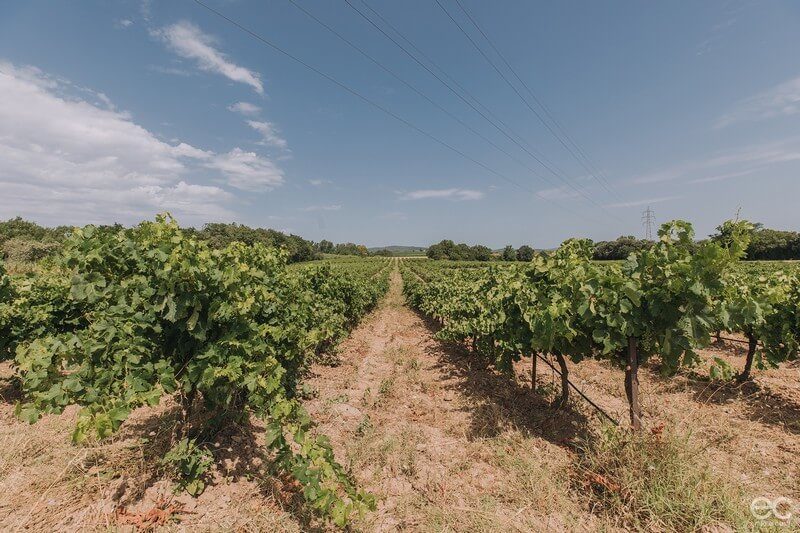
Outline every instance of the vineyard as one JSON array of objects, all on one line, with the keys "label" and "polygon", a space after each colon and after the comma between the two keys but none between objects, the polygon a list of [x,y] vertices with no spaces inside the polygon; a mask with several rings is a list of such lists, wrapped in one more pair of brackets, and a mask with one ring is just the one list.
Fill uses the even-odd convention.
[{"label": "vineyard", "polygon": [[[173,220],[163,217],[130,230],[98,231],[91,226],[73,231],[61,257],[39,273],[12,280],[3,271],[0,316],[4,359],[13,357],[22,398],[16,405],[16,416],[32,424],[45,415],[58,414],[71,405],[81,406],[72,438],[77,444],[89,438],[104,439],[116,433],[135,408],[158,405],[164,396],[172,396],[180,409],[168,450],[161,459],[174,473],[180,487],[195,495],[202,493],[212,457],[202,445],[225,425],[251,415],[265,420],[265,443],[274,453],[274,468],[300,482],[309,505],[341,526],[352,516],[375,507],[372,497],[357,489],[336,460],[324,436],[312,436],[310,419],[297,398],[298,381],[314,357],[332,348],[373,307],[388,287],[385,261],[345,269],[324,264],[288,271],[285,254],[278,250],[236,243],[218,251],[184,235]],[[203,409],[202,421],[192,424],[193,410]]]},{"label": "vineyard", "polygon": [[[625,371],[625,388],[630,410],[630,423],[635,430],[642,428],[637,375],[639,366],[657,355],[664,375],[674,374],[682,367],[695,367],[699,361],[696,349],[709,345],[712,334],[724,331],[743,333],[749,344],[745,367],[737,379],[747,381],[754,361],[758,368],[776,367],[779,363],[797,359],[800,342],[800,277],[797,273],[765,272],[765,267],[743,267],[740,260],[747,245],[747,223],[732,224],[731,241],[721,244],[708,242],[695,249],[692,228],[684,222],[664,224],[659,233],[660,241],[641,253],[632,255],[625,262],[601,265],[592,261],[589,241],[570,240],[549,257],[541,257],[523,267],[484,270],[473,265],[453,270],[452,265],[409,263],[406,290],[410,304],[442,324],[441,338],[468,344],[473,351],[490,358],[496,368],[507,371],[523,356],[531,356],[535,380],[536,358],[546,353],[556,358],[561,378],[561,405],[570,398],[568,359],[576,363],[588,358],[607,360]],[[732,368],[723,359],[717,359],[711,370],[711,378],[731,379]]]},{"label": "vineyard", "polygon": [[[30,481],[17,499],[0,502],[4,528],[96,528],[110,521],[148,528],[191,519],[187,506],[194,505],[198,528],[249,530],[344,526],[362,530],[631,530],[690,530],[708,527],[749,528],[745,500],[769,492],[797,498],[800,400],[797,361],[800,344],[800,269],[793,263],[742,263],[749,228],[746,222],[728,223],[727,241],[695,243],[691,226],[681,221],[663,225],[653,245],[619,262],[593,262],[590,242],[575,239],[524,264],[347,257],[289,264],[286,251],[258,244],[212,247],[165,217],[130,228],[74,228],[59,254],[22,273],[10,274],[0,267],[0,356],[4,361],[4,455],[0,467],[1,489],[10,495],[21,478],[47,465],[45,447],[80,451],[81,464],[71,462],[43,482]],[[226,485],[246,487],[236,497],[255,506],[231,515],[200,512],[198,505],[211,505]],[[725,494],[727,467],[758,477],[747,461],[764,471],[781,468],[779,477]],[[49,513],[46,492],[57,485],[96,514]],[[688,432],[702,454],[727,465],[718,472],[689,451]],[[159,479],[169,480],[168,490],[145,507],[147,490]],[[155,430],[136,433],[146,412],[154,418]],[[739,432],[722,438],[711,434],[726,423]],[[36,427],[59,444],[35,440]],[[56,422],[69,424],[69,431],[47,433]],[[651,486],[644,479],[669,479],[673,485]],[[774,411],[752,416],[755,402]],[[140,488],[128,480],[136,462]],[[676,420],[676,412],[698,416]]]}]

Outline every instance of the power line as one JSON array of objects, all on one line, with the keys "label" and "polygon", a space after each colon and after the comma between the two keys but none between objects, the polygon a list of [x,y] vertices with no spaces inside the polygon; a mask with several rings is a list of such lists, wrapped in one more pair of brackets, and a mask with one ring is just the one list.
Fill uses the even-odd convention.
[{"label": "power line", "polygon": [[428,96],[415,86],[398,75],[393,71],[333,28],[321,20],[294,0],[288,0],[292,5],[358,52],[377,66],[417,94],[428,102],[472,133],[480,138],[531,172],[535,177],[547,180],[551,185],[555,185],[545,177],[540,175],[532,168],[524,162],[498,145]]},{"label": "power line", "polygon": [[607,185],[595,175],[595,174],[589,167],[564,140],[533,106],[532,107],[528,101],[516,87],[476,42],[462,26],[443,5],[440,0],[435,0],[436,3],[445,14],[451,21],[470,42],[473,46],[522,101],[525,105],[570,154],[607,192],[612,193]]},{"label": "power line", "polygon": [[[384,24],[388,27],[412,48],[418,54],[423,58],[445,78],[469,98],[488,115],[516,137],[524,142],[521,135],[517,133],[483,104],[456,80],[452,77],[432,59],[407,38],[389,21],[367,3],[366,0],[361,0],[361,3],[368,9]],[[564,172],[559,169],[559,172]]]},{"label": "power line", "polygon": [[[613,218],[621,222],[620,218],[606,210],[604,206],[596,201],[566,178],[558,171],[554,169],[554,165],[548,163],[543,155],[535,153],[535,150],[530,150],[513,137],[486,114],[469,101],[449,83],[433,71],[418,58],[389,34],[349,0],[344,0],[347,5],[400,49],[416,63],[441,83],[451,92],[488,122],[503,135],[535,160],[563,183],[574,190],[578,194]],[[385,19],[364,0],[361,0],[363,4],[386,23]],[[405,41],[411,44],[409,40],[393,26],[387,23],[387,25]],[[555,185],[552,181],[548,180],[551,184]],[[472,100],[477,100],[471,96]],[[417,50],[419,49],[412,45]]]},{"label": "power line", "polygon": [[[548,178],[540,174],[529,165],[494,142],[425,94],[418,88],[401,77],[388,67],[361,48],[328,24],[327,24],[294,0],[288,0],[291,4],[315,22],[327,30],[356,51],[418,95],[469,131],[529,171],[535,177],[546,181],[551,185],[557,185]],[[587,200],[592,201],[589,197]],[[551,199],[556,204],[555,200]]]},{"label": "power line", "polygon": [[455,147],[422,129],[401,116],[364,95],[330,75],[287,51],[255,32],[217,10],[211,7],[200,0],[192,0],[197,4],[210,12],[226,21],[270,48],[298,63],[373,107],[379,110],[422,135],[441,145],[496,176],[562,209],[586,218],[583,214],[556,203],[547,198],[540,196],[533,190],[500,172],[477,160]]},{"label": "power line", "polygon": [[[538,151],[518,133],[507,124],[482,103],[422,50],[418,47],[409,39],[395,26],[375,9],[365,0],[361,0],[361,3],[369,10],[384,24],[389,28],[444,77],[479,107],[493,120],[501,125],[506,131],[511,133],[517,140],[511,140],[517,144],[524,143],[540,158],[547,163],[546,168],[557,177],[567,174],[544,155]],[[574,185],[570,185],[574,190]],[[350,5],[351,8],[355,6]]]},{"label": "power line", "polygon": [[461,0],[454,0],[461,10],[480,33],[494,51],[500,58],[517,80],[526,90],[531,96],[535,102],[544,112],[547,116],[568,141],[578,152],[587,163],[605,183],[610,188],[611,186],[604,172],[597,167],[586,154],[584,150],[578,145],[566,130],[559,123],[542,100],[539,99],[535,93],[525,81],[521,78],[513,67],[469,12],[463,5]]}]

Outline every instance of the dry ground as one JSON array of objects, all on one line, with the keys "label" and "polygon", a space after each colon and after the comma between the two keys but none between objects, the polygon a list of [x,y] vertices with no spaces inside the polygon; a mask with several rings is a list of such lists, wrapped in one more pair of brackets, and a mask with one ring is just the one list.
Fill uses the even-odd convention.
[{"label": "dry ground", "polygon": [[[577,446],[601,426],[597,415],[578,398],[562,411],[549,408],[547,393],[553,376],[540,363],[540,395],[530,392],[530,359],[518,364],[516,380],[492,371],[463,350],[434,340],[435,327],[404,305],[399,272],[393,271],[389,295],[340,347],[338,366],[315,366],[306,388],[315,392],[306,403],[323,433],[330,435],[339,459],[350,467],[359,483],[378,497],[378,510],[355,523],[355,531],[620,531],[614,522],[593,511],[575,469]],[[265,471],[258,426],[236,428],[218,437],[214,447],[217,465],[212,485],[197,499],[173,495],[157,461],[167,442],[173,407],[167,401],[155,409],[138,410],[114,440],[82,446],[70,445],[69,436],[75,420],[74,409],[29,426],[13,418],[14,391],[7,366],[0,368],[0,449],[0,530],[71,531],[133,529],[134,525],[194,531],[293,531],[325,529],[303,513],[293,498]],[[664,422],[688,433],[701,446],[715,473],[740,484],[748,497],[780,495],[800,500],[800,370],[796,367],[757,373],[756,383],[738,387],[713,385],[689,375],[664,380],[654,368],[647,367],[640,373],[647,425]],[[575,383],[612,415],[625,419],[622,372],[595,361],[571,366]],[[713,351],[741,367],[741,355],[732,343]]]},{"label": "dry ground", "polygon": [[582,414],[570,411],[554,412],[546,408],[546,402],[507,377],[469,366],[475,359],[433,340],[432,326],[404,305],[398,272],[394,272],[389,294],[379,311],[357,329],[343,347],[341,366],[321,369],[310,382],[318,391],[318,397],[307,405],[323,431],[330,436],[340,457],[352,468],[359,482],[379,498],[379,508],[356,527],[366,531],[533,531],[594,530],[599,522],[570,496],[570,450],[565,444],[577,437],[586,425]]},{"label": "dry ground", "polygon": [[[655,365],[647,366],[640,374],[640,383],[647,423],[652,426],[665,423],[688,435],[702,447],[714,470],[737,482],[750,497],[763,496],[771,498],[782,496],[800,503],[800,366],[795,362],[776,369],[755,372],[755,380],[741,385],[711,382],[702,378],[703,370],[662,379]],[[587,394],[624,420],[626,407],[622,372],[605,364],[594,361],[586,361],[574,366],[574,379],[586,388]],[[712,356],[724,358],[738,371],[743,367],[746,349],[738,344],[729,342],[702,352],[709,360]]]}]

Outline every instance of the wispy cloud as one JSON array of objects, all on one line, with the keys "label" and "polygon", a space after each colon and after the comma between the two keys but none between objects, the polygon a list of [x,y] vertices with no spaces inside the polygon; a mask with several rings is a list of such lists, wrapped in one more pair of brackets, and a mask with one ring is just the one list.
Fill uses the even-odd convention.
[{"label": "wispy cloud", "polygon": [[251,103],[247,102],[240,101],[228,106],[229,110],[242,115],[247,116],[257,116],[261,111],[261,107]]},{"label": "wispy cloud", "polygon": [[194,72],[179,68],[175,67],[166,66],[158,65],[150,65],[146,68],[151,71],[169,75],[182,76],[186,77],[194,75]]},{"label": "wispy cloud", "polygon": [[331,180],[323,179],[311,179],[307,181],[313,186],[317,187],[330,184],[333,182]]},{"label": "wispy cloud", "polygon": [[722,180],[741,176],[765,169],[773,165],[796,161],[800,161],[800,136],[782,140],[751,145],[738,148],[715,152],[706,158],[689,161],[634,178],[630,183],[637,184],[650,184],[669,181],[683,180],[689,183],[701,183]]},{"label": "wispy cloud", "polygon": [[739,18],[735,14],[713,26],[710,31],[707,38],[698,45],[696,55],[703,55],[711,51],[715,44],[719,42],[729,30],[735,26]]},{"label": "wispy cloud", "polygon": [[283,171],[271,161],[253,152],[245,151],[237,147],[227,153],[216,155],[205,166],[221,171],[225,175],[230,186],[247,191],[260,192],[269,191],[281,185],[284,180]]},{"label": "wispy cloud", "polygon": [[452,188],[448,189],[424,189],[401,193],[400,198],[404,200],[442,199],[461,201],[478,200],[482,199],[485,195],[482,191],[467,189]]},{"label": "wispy cloud", "polygon": [[800,76],[798,76],[740,102],[734,109],[717,120],[715,127],[722,128],[737,122],[762,120],[774,117],[794,115],[800,113]]},{"label": "wispy cloud", "polygon": [[720,174],[706,177],[692,180],[688,182],[693,184],[704,183],[722,181],[738,177],[749,175],[754,173],[757,169],[752,169],[750,170]]},{"label": "wispy cloud", "polygon": [[234,63],[222,52],[216,48],[217,42],[214,37],[203,32],[195,25],[187,21],[181,21],[176,24],[152,31],[153,35],[161,39],[179,56],[196,61],[199,68],[205,71],[220,74],[235,82],[242,83],[250,86],[259,94],[265,93],[259,74]]},{"label": "wispy cloud", "polygon": [[306,212],[325,211],[338,211],[342,209],[341,205],[335,204],[337,205],[315,205],[304,207],[298,210]]},{"label": "wispy cloud", "polygon": [[659,197],[642,199],[610,204],[606,205],[606,207],[611,208],[621,208],[634,207],[655,204],[680,199],[682,196],[666,196],[662,197]]},{"label": "wispy cloud", "polygon": [[133,21],[129,19],[120,19],[116,21],[115,22],[115,27],[121,29],[127,28],[132,25],[133,25]]},{"label": "wispy cloud", "polygon": [[274,124],[267,121],[258,121],[250,120],[246,123],[262,136],[261,144],[278,148],[285,151],[288,147],[287,141],[280,136]]},{"label": "wispy cloud", "polygon": [[696,53],[698,56],[706,54],[716,47],[729,33],[737,24],[741,16],[742,12],[753,4],[753,2],[742,2],[737,4],[735,2],[728,5],[728,7],[722,11],[720,21],[712,26],[709,31],[705,40],[698,45]]},{"label": "wispy cloud", "polygon": [[565,185],[563,186],[537,191],[537,196],[544,199],[564,199],[575,198],[581,195],[579,192]]},{"label": "wispy cloud", "polygon": [[141,0],[140,5],[140,12],[144,20],[149,22],[151,20],[152,12],[152,0]]}]

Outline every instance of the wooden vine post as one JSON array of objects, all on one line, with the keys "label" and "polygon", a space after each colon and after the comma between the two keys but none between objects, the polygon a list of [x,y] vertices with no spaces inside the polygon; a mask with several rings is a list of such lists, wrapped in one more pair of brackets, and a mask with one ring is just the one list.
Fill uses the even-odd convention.
[{"label": "wooden vine post", "polygon": [[641,431],[641,409],[639,401],[638,361],[637,340],[633,337],[628,337],[628,343],[627,358],[625,370],[625,388],[629,406],[631,426],[634,431]]}]

